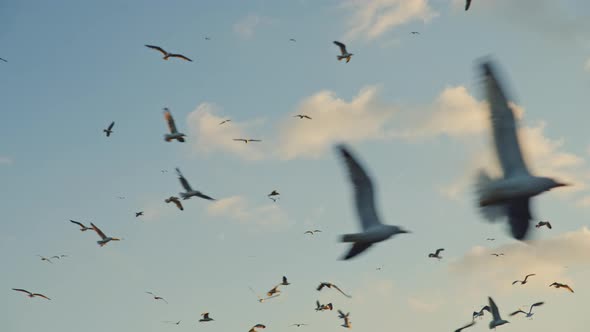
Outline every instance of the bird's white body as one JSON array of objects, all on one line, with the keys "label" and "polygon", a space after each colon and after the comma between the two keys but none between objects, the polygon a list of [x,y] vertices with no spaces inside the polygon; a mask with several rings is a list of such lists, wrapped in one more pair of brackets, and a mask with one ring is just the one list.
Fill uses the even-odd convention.
[{"label": "bird's white body", "polygon": [[502,204],[515,199],[532,197],[538,195],[555,187],[553,180],[548,178],[532,176],[528,174],[524,174],[500,179],[492,180],[486,175],[481,174],[483,178],[478,188],[479,192],[479,206],[485,206]]}]

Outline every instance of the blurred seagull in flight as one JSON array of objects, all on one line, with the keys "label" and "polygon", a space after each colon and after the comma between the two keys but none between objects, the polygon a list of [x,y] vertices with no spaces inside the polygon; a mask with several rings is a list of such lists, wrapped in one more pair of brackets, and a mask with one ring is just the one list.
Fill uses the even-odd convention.
[{"label": "blurred seagull in flight", "polygon": [[270,194],[266,195],[269,197],[275,196],[279,196],[280,194],[277,190],[273,190]]},{"label": "blurred seagull in flight", "polygon": [[47,299],[47,300],[51,300],[51,299],[44,295],[39,293],[33,293],[23,289],[17,289],[13,288],[12,290],[25,293],[27,294],[29,298],[37,297],[41,297]]},{"label": "blurred seagull in flight", "polygon": [[41,258],[42,261],[46,261],[53,264],[54,263],[50,260],[51,259],[40,255],[36,255]]},{"label": "blurred seagull in flight", "polygon": [[479,206],[485,218],[492,221],[502,216],[507,216],[511,229],[512,236],[519,240],[525,239],[529,228],[529,224],[532,217],[530,210],[530,198],[549,190],[567,185],[546,177],[539,177],[531,175],[523,159],[517,135],[517,125],[511,108],[495,71],[494,66],[491,62],[485,62],[480,65],[485,81],[485,89],[491,112],[491,121],[496,153],[503,171],[503,178],[493,179],[482,169],[478,175],[477,187]]},{"label": "blurred seagull in flight", "polygon": [[317,291],[321,291],[324,287],[329,288],[334,288],[344,295],[345,296],[349,298],[351,298],[351,296],[343,292],[339,287],[334,284],[327,282],[321,282],[319,286],[315,289],[317,289]]},{"label": "blurred seagull in flight", "polygon": [[0,58],[1,61],[8,62],[8,61],[2,58]]},{"label": "blurred seagull in flight", "polygon": [[436,250],[435,253],[429,253],[428,257],[431,258],[443,259],[442,258],[442,256],[440,256],[440,253],[445,250],[444,248],[440,248]]},{"label": "blurred seagull in flight", "polygon": [[466,11],[470,8],[471,2],[473,0],[466,0],[465,7],[465,11]]},{"label": "blurred seagull in flight", "polygon": [[160,47],[151,45],[144,45],[147,47],[156,50],[160,52],[164,55],[163,59],[166,60],[167,60],[172,57],[176,57],[187,61],[192,62],[192,60],[185,56],[181,54],[175,54],[166,52],[165,50]]},{"label": "blurred seagull in flight", "polygon": [[184,210],[183,206],[179,198],[174,196],[170,196],[167,200],[166,198],[165,201],[166,203],[170,203],[172,202],[182,211]]},{"label": "blurred seagull in flight", "polygon": [[305,234],[309,234],[314,235],[316,233],[317,233],[322,231],[317,229],[315,230],[309,230],[303,233]]},{"label": "blurred seagull in flight", "polygon": [[209,313],[207,312],[205,313],[203,313],[201,314],[202,318],[198,321],[201,322],[205,322],[211,321],[215,320],[209,317]]},{"label": "blurred seagull in flight", "polygon": [[301,323],[297,323],[290,325],[293,326],[300,327],[302,326],[306,326],[309,324]]},{"label": "blurred seagull in flight", "polygon": [[524,280],[521,281],[519,280],[514,281],[512,284],[513,285],[519,282],[520,282],[522,286],[523,285],[527,283],[527,279],[532,276],[535,276],[535,274],[530,274],[525,276]]},{"label": "blurred seagull in flight", "polygon": [[193,190],[188,182],[184,177],[180,171],[179,168],[176,168],[177,173],[179,177],[181,184],[186,191],[187,192],[183,192],[179,193],[183,200],[189,199],[194,196],[209,200],[215,200],[215,199],[204,194],[199,191]]},{"label": "blurred seagull in flight", "polygon": [[497,306],[491,297],[488,297],[489,303],[489,307],[490,307],[493,318],[491,322],[489,323],[489,327],[490,329],[494,328],[494,329],[498,326],[505,325],[503,324],[510,323],[507,321],[502,319],[501,317]]},{"label": "blurred seagull in flight", "polygon": [[307,115],[299,114],[298,114],[293,117],[298,117],[299,119],[303,119],[305,118],[311,120],[312,118]]},{"label": "blurred seagull in flight", "polygon": [[88,227],[81,223],[73,220],[69,220],[70,222],[75,224],[79,226],[80,227],[80,231],[85,232],[83,231],[92,230],[92,227]]},{"label": "blurred seagull in flight", "polygon": [[333,310],[333,306],[332,303],[324,304],[320,304],[320,302],[316,300],[316,306],[315,310],[318,311],[331,310],[329,311]]},{"label": "blurred seagull in flight", "polygon": [[289,41],[295,42],[297,41],[293,38],[290,38]]},{"label": "blurred seagull in flight", "polygon": [[232,139],[235,141],[242,141],[246,143],[246,144],[250,142],[261,142],[261,140],[257,139],[247,139],[241,138]]},{"label": "blurred seagull in flight", "polygon": [[231,119],[225,119],[227,120],[223,120],[223,121],[218,124],[221,125],[222,125],[231,121]]},{"label": "blurred seagull in flight", "polygon": [[342,59],[346,59],[346,63],[348,63],[353,55],[354,54],[350,53],[347,52],[345,44],[342,43],[338,41],[334,41],[333,43],[338,46],[339,46],[341,53],[342,54],[337,56],[338,61],[341,61]]},{"label": "blurred seagull in flight", "polygon": [[278,294],[264,298],[260,297],[250,286],[249,288],[254,294],[258,299],[258,302],[261,303],[262,303],[267,300],[273,298],[280,296],[280,294]]},{"label": "blurred seagull in flight", "polygon": [[504,256],[504,253],[492,253],[491,255],[498,257],[500,256]]},{"label": "blurred seagull in flight", "polygon": [[551,287],[555,287],[556,289],[563,288],[567,289],[568,290],[573,293],[574,293],[574,291],[569,285],[556,282],[555,282],[548,286]]},{"label": "blurred seagull in flight", "polygon": [[486,238],[487,241],[495,241],[495,238]]},{"label": "blurred seagull in flight", "polygon": [[272,289],[268,291],[266,295],[269,297],[270,297],[278,293],[280,293],[280,290],[278,290],[279,285],[276,286],[272,288]]},{"label": "blurred seagull in flight", "polygon": [[171,134],[166,134],[164,135],[164,139],[167,143],[173,140],[177,140],[179,142],[185,142],[185,141],[184,137],[187,136],[183,133],[179,133],[177,130],[174,119],[173,118],[169,109],[168,108],[164,108],[164,115],[165,119],[167,122],[170,133]]},{"label": "blurred seagull in flight", "polygon": [[165,302],[167,304],[169,303],[162,297],[158,296],[151,292],[145,292],[148,294],[152,295],[153,299],[156,300],[161,300]]},{"label": "blurred seagull in flight", "polygon": [[103,133],[104,132],[106,133],[106,137],[109,137],[113,132],[112,128],[113,128],[115,123],[114,121],[107,127],[109,128],[103,129]]},{"label": "blurred seagull in flight", "polygon": [[97,241],[97,242],[101,248],[111,241],[118,241],[122,240],[118,238],[108,237],[97,227],[92,223],[91,224],[91,225],[94,230],[101,238],[101,240]]},{"label": "blurred seagull in flight", "polygon": [[286,276],[283,276],[282,279],[282,281],[280,285],[285,286],[290,285],[290,283],[288,281]]},{"label": "blurred seagull in flight", "polygon": [[142,211],[138,212],[136,212],[135,215],[136,218],[140,216],[143,216],[144,212]]},{"label": "blurred seagull in flight", "polygon": [[483,307],[482,308],[480,311],[474,311],[472,316],[472,320],[473,320],[478,317],[483,317],[484,313],[484,311],[489,311],[487,312],[491,313],[491,310],[489,306],[487,305]]},{"label": "blurred seagull in flight", "polygon": [[528,313],[520,309],[511,313],[510,316],[513,316],[519,314],[517,313],[522,313],[526,315],[527,318],[531,318],[531,320],[533,315],[532,311],[534,307],[543,305],[545,303],[543,302],[538,302],[531,305]]},{"label": "blurred seagull in flight", "polygon": [[552,226],[550,222],[546,221],[541,221],[534,227],[539,228],[545,226],[550,229],[552,229]]},{"label": "blurred seagull in flight", "polygon": [[347,260],[356,256],[370,247],[374,244],[385,240],[397,234],[410,233],[397,226],[382,224],[375,208],[374,193],[374,187],[370,178],[345,145],[338,145],[337,149],[340,153],[348,169],[349,177],[353,185],[354,191],[357,214],[363,230],[361,233],[342,235],[341,242],[352,242],[353,244],[349,251],[343,259]]},{"label": "blurred seagull in flight", "polygon": [[418,35],[420,34],[420,32],[414,31],[412,31],[411,34]]},{"label": "blurred seagull in flight", "polygon": [[351,323],[349,319],[349,317],[350,313],[348,313],[344,314],[344,312],[340,310],[338,310],[339,315],[339,319],[340,318],[344,320],[344,322],[341,326],[345,327],[346,328],[351,328]]}]

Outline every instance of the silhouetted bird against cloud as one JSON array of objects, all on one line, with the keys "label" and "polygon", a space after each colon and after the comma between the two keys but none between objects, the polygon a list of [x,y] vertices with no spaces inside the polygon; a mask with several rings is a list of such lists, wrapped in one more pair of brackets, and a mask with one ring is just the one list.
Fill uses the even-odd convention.
[{"label": "silhouetted bird against cloud", "polygon": [[321,232],[321,230],[317,230],[317,229],[315,230],[309,230],[305,232],[304,233],[304,234],[308,234],[313,235],[316,233]]},{"label": "silhouetted bird against cloud", "polygon": [[211,321],[215,320],[209,317],[209,313],[207,312],[205,313],[203,313],[201,314],[202,318],[198,321],[201,322],[205,322]]},{"label": "silhouetted bird against cloud", "polygon": [[185,56],[181,54],[175,54],[166,52],[165,50],[160,47],[151,45],[144,45],[147,47],[156,50],[160,52],[164,55],[162,59],[167,60],[172,57],[176,57],[187,61],[192,62],[192,60]]},{"label": "silhouetted bird against cloud", "polygon": [[527,318],[532,318],[533,315],[532,311],[534,307],[543,305],[545,303],[543,302],[538,302],[531,305],[528,313],[520,309],[511,313],[510,316],[513,316],[519,313],[521,313],[525,314]]},{"label": "silhouetted bird against cloud", "polygon": [[47,300],[51,300],[51,299],[44,295],[39,293],[33,293],[23,289],[15,289],[13,288],[12,290],[25,293],[27,294],[29,298],[37,297],[41,297],[47,299]]},{"label": "silhouetted bird against cloud", "polygon": [[222,125],[231,121],[231,119],[225,119],[227,120],[223,120],[223,121],[218,124],[221,125]]},{"label": "silhouetted bird against cloud", "polygon": [[465,7],[465,11],[466,11],[470,8],[471,2],[473,0],[466,0]]},{"label": "silhouetted bird against cloud", "polygon": [[104,132],[106,133],[106,137],[109,137],[113,132],[113,130],[112,129],[115,123],[114,120],[108,127],[107,129],[103,129],[103,133]]},{"label": "silhouetted bird against cloud", "polygon": [[353,54],[348,52],[346,49],[346,45],[338,41],[334,41],[333,43],[338,46],[339,46],[341,53],[342,54],[337,56],[338,61],[341,61],[342,59],[346,59],[346,63],[348,63],[353,55]]},{"label": "silhouetted bird against cloud", "polygon": [[483,308],[479,310],[481,311],[474,311],[472,315],[472,320],[478,317],[483,317],[484,313],[484,311],[489,311],[487,312],[491,313],[491,310],[489,306],[487,305],[483,307],[481,307]]},{"label": "silhouetted bird against cloud", "polygon": [[349,177],[353,185],[357,215],[363,230],[361,233],[343,235],[340,241],[354,243],[350,250],[343,259],[346,260],[354,257],[366,250],[374,244],[385,240],[397,234],[410,233],[397,226],[382,224],[375,208],[373,183],[365,171],[348,150],[345,145],[338,145],[337,149],[342,157],[348,169]]},{"label": "silhouetted bird against cloud", "polygon": [[194,196],[209,200],[215,200],[215,199],[202,193],[199,191],[193,190],[188,182],[184,177],[180,171],[179,168],[176,168],[177,173],[179,177],[179,180],[181,183],[186,192],[182,192],[178,194],[182,197],[183,201],[184,200],[188,199]]},{"label": "silhouetted bird against cloud", "polygon": [[158,296],[151,292],[145,292],[148,294],[152,295],[153,299],[156,300],[161,300],[168,304],[168,302],[162,297]]},{"label": "silhouetted bird against cloud", "polygon": [[320,302],[316,300],[316,306],[315,310],[317,311],[332,310],[333,310],[333,306],[332,303],[324,304],[320,304]]},{"label": "silhouetted bird against cloud", "polygon": [[165,199],[166,204],[167,203],[173,202],[181,211],[184,210],[183,206],[179,198],[174,196],[171,196],[167,199]]},{"label": "silhouetted bird against cloud", "polygon": [[261,140],[257,139],[250,139],[239,138],[235,139],[232,140],[236,141],[242,141],[246,143],[253,142],[261,142]]},{"label": "silhouetted bird against cloud", "polygon": [[91,224],[91,225],[94,230],[101,238],[101,240],[97,241],[97,242],[101,248],[111,241],[118,241],[122,240],[118,238],[109,237],[104,234],[101,230],[92,223]]},{"label": "silhouetted bird against cloud", "polygon": [[481,67],[485,81],[487,99],[490,105],[492,126],[496,152],[503,171],[503,177],[498,179],[492,179],[485,171],[481,170],[479,176],[477,186],[479,205],[483,214],[488,220],[492,221],[502,216],[507,216],[511,227],[512,236],[519,240],[525,239],[529,228],[529,224],[532,217],[530,210],[530,198],[550,189],[567,185],[546,177],[538,177],[531,175],[523,159],[517,135],[517,126],[514,115],[499,81],[491,62],[484,62]]},{"label": "silhouetted bird against cloud", "polygon": [[141,211],[139,212],[137,212],[135,213],[135,217],[143,216],[143,213],[145,212]]},{"label": "silhouetted bird against cloud", "polygon": [[351,296],[343,292],[339,287],[334,284],[327,282],[321,282],[319,286],[315,289],[317,289],[317,291],[321,291],[324,287],[329,288],[334,288],[344,295],[345,296],[349,298],[351,298]]},{"label": "silhouetted bird against cloud", "polygon": [[574,291],[569,285],[556,282],[555,282],[548,286],[551,287],[555,287],[556,289],[563,288],[567,289],[568,290],[573,293],[574,293]]},{"label": "silhouetted bird against cloud", "polygon": [[546,221],[541,221],[534,227],[539,228],[545,226],[550,229],[552,229],[552,226],[550,222]]},{"label": "silhouetted bird against cloud", "polygon": [[339,315],[339,319],[340,318],[344,320],[344,322],[341,326],[345,327],[346,328],[351,328],[351,322],[349,319],[349,317],[350,313],[349,313],[344,314],[344,312],[340,310],[338,310]]},{"label": "silhouetted bird against cloud", "polygon": [[298,117],[300,119],[305,119],[303,118],[309,119],[311,120],[312,118],[306,115],[300,114],[298,114],[293,117]]},{"label": "silhouetted bird against cloud", "polygon": [[164,115],[165,119],[167,122],[170,133],[171,134],[166,134],[164,135],[164,139],[167,143],[173,140],[177,140],[179,142],[185,142],[185,141],[184,137],[187,136],[183,133],[178,132],[176,127],[175,122],[168,108],[164,108]]},{"label": "silhouetted bird against cloud", "polygon": [[527,279],[532,276],[535,276],[535,274],[530,274],[525,276],[524,280],[521,281],[519,280],[514,281],[512,284],[513,285],[519,282],[520,282],[522,286],[523,285],[527,283]]},{"label": "silhouetted bird against cloud", "polygon": [[493,318],[491,322],[489,323],[489,327],[490,329],[494,328],[494,329],[498,326],[505,325],[503,324],[510,323],[507,321],[502,319],[501,317],[497,306],[491,297],[488,297],[489,303],[489,307],[490,307]]},{"label": "silhouetted bird against cloud", "polygon": [[75,224],[79,226],[80,226],[80,231],[85,232],[83,231],[92,230],[92,227],[88,227],[81,223],[73,220],[69,220],[70,222]]},{"label": "silhouetted bird against cloud", "polygon": [[429,253],[428,257],[431,258],[443,259],[442,258],[442,256],[440,256],[440,253],[445,250],[444,248],[440,248],[436,250],[435,253]]}]

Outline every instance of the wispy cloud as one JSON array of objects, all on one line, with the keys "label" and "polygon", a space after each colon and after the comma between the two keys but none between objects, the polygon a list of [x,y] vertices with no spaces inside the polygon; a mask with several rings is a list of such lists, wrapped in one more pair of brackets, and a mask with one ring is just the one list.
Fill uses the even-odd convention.
[{"label": "wispy cloud", "polygon": [[233,25],[233,29],[235,33],[239,36],[244,39],[249,39],[253,37],[257,29],[263,24],[271,23],[272,20],[266,17],[255,14],[249,14],[238,21]]},{"label": "wispy cloud", "polygon": [[350,21],[350,28],[346,35],[347,40],[355,39],[362,37],[372,40],[397,27],[415,21],[420,21],[427,23],[432,19],[439,15],[429,4],[429,0],[354,0],[346,2],[343,6],[350,9],[353,13],[353,17]]},{"label": "wispy cloud", "polygon": [[259,205],[254,205],[247,199],[241,196],[234,196],[218,200],[209,205],[207,211],[211,216],[220,217],[226,217],[244,224],[251,224],[263,227],[266,229],[272,229],[276,230],[281,229],[290,224],[289,219],[285,211],[282,210],[278,204],[272,202]]}]

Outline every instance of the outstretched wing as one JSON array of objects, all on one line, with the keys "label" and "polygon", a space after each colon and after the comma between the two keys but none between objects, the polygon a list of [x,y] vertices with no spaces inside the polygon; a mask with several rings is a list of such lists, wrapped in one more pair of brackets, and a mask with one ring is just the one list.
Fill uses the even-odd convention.
[{"label": "outstretched wing", "polygon": [[193,191],[190,185],[186,179],[184,177],[178,168],[176,168],[177,173],[179,177],[180,182],[184,189],[188,192]]},{"label": "outstretched wing", "polygon": [[349,52],[347,52],[345,44],[342,43],[338,41],[334,41],[333,43],[338,46],[339,46],[340,50],[343,56],[344,55],[348,53]]},{"label": "outstretched wing", "polygon": [[563,287],[570,291],[570,292],[574,293],[574,290],[568,285],[564,285],[561,287]]},{"label": "outstretched wing", "polygon": [[351,298],[351,296],[343,292],[338,286],[334,285],[331,285],[340,292],[347,297]]},{"label": "outstretched wing", "polygon": [[460,332],[464,329],[468,328],[474,325],[475,325],[475,323],[477,322],[473,321],[472,322],[454,331],[456,332]]},{"label": "outstretched wing", "polygon": [[367,243],[357,242],[352,246],[347,254],[341,259],[346,260],[353,258],[363,252],[367,249],[372,246],[372,243]]},{"label": "outstretched wing", "polygon": [[177,129],[175,125],[175,123],[170,111],[166,108],[165,107],[164,115],[165,119],[167,122],[169,130],[172,133],[170,134],[175,134],[177,133]]},{"label": "outstretched wing", "polygon": [[525,314],[527,313],[523,311],[519,309],[519,310],[516,311],[509,314],[509,316],[513,316],[519,314],[517,313],[521,313]]},{"label": "outstretched wing", "polygon": [[471,2],[473,0],[466,0],[465,8],[465,12],[466,11],[470,8]]},{"label": "outstretched wing", "polygon": [[96,233],[103,239],[107,238],[106,237],[106,235],[96,226],[92,223],[91,222],[91,226]]},{"label": "outstretched wing", "polygon": [[532,304],[529,310],[529,313],[532,312],[532,309],[537,306],[540,306],[544,304],[544,302],[539,302]]},{"label": "outstretched wing", "polygon": [[169,57],[175,57],[180,58],[187,61],[192,62],[192,60],[185,56],[181,54],[170,54]]},{"label": "outstretched wing", "polygon": [[247,140],[245,139],[232,139],[235,141],[242,141],[247,142]]},{"label": "outstretched wing", "polygon": [[436,250],[435,255],[437,255],[438,256],[440,252],[444,251],[444,248],[440,248]]},{"label": "outstretched wing", "polygon": [[15,291],[23,292],[29,295],[32,295],[32,293],[26,290],[22,289],[13,289],[15,288],[11,289]]},{"label": "outstretched wing", "polygon": [[491,297],[488,297],[489,305],[494,320],[501,320],[501,315],[500,317],[499,311],[497,306]]},{"label": "outstretched wing", "polygon": [[160,52],[165,56],[167,55],[167,52],[160,47],[151,45],[145,45],[146,47],[156,50]]},{"label": "outstretched wing", "polygon": [[31,295],[34,295],[32,296],[40,297],[44,298],[48,300],[52,300],[46,296],[42,294],[36,293],[35,293]]},{"label": "outstretched wing", "polygon": [[511,229],[512,236],[519,240],[523,240],[527,235],[530,224],[532,217],[530,210],[530,202],[529,198],[517,198],[519,199],[514,199],[510,202],[506,204],[506,209]]},{"label": "outstretched wing", "polygon": [[79,222],[73,220],[69,220],[70,222],[75,224],[81,227],[82,228],[86,228],[86,226]]},{"label": "outstretched wing", "polygon": [[215,199],[207,195],[203,194],[199,192],[195,195],[198,197],[209,200],[215,200]]}]

